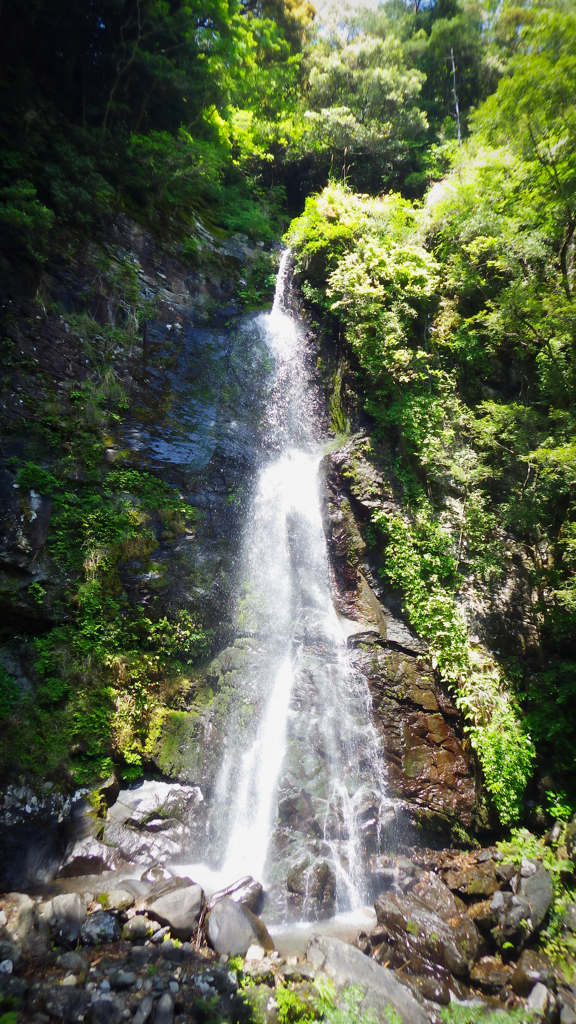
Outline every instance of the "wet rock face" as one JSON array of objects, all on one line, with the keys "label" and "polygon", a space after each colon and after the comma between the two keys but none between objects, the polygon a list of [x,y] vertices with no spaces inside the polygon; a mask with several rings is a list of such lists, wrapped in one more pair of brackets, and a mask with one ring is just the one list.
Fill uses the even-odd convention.
[{"label": "wet rock face", "polygon": [[532,935],[539,931],[552,904],[553,896],[553,885],[551,873],[540,865],[531,864],[536,870],[528,877],[522,878],[517,893],[496,891],[489,906],[497,924],[492,933],[497,944],[501,947],[508,943],[517,952],[523,949]]},{"label": "wet rock face", "polygon": [[25,785],[9,784],[4,791],[0,808],[0,891],[8,892],[48,882],[54,878],[63,859],[70,841],[70,828],[74,805],[74,800],[59,792],[53,792],[51,784],[45,784],[38,793]]},{"label": "wet rock face", "polygon": [[398,980],[394,974],[363,955],[359,950],[336,938],[318,935],[311,938],[306,952],[307,958],[316,969],[325,973],[330,977],[339,991],[352,986],[357,986],[362,993],[362,1010],[372,1010],[378,1019],[383,1024],[389,1019],[386,1013],[386,1008],[389,1004],[400,1017],[403,1024],[426,1024],[428,1017],[411,994]]},{"label": "wet rock face", "polygon": [[204,894],[199,885],[191,885],[160,897],[148,905],[148,915],[164,926],[168,925],[173,936],[180,940],[189,940],[198,925],[204,901]]},{"label": "wet rock face", "polygon": [[148,866],[152,863],[160,865],[192,849],[198,837],[199,822],[203,821],[203,795],[200,788],[173,783],[143,781],[129,789],[120,791],[116,800],[108,809],[104,825],[104,841],[97,840],[92,834],[83,835],[81,830],[94,828],[94,821],[86,814],[79,824],[80,833],[70,845],[58,874],[59,878],[63,878],[108,872],[124,864]]},{"label": "wet rock face", "polygon": [[476,794],[474,774],[469,752],[460,734],[458,713],[434,680],[432,671],[416,657],[374,645],[367,651],[358,650],[354,658],[369,679],[375,714],[380,724],[388,770],[388,781],[392,792],[412,805],[414,818],[442,827],[442,821],[457,820],[467,828],[473,823]]},{"label": "wet rock face", "polygon": [[245,956],[252,945],[260,945],[263,950],[271,951],[274,947],[273,941],[263,923],[245,907],[228,898],[224,898],[216,903],[210,912],[207,928],[207,935],[209,943],[218,954],[230,956]]},{"label": "wet rock face", "polygon": [[426,646],[401,618],[391,596],[384,592],[379,574],[379,565],[372,561],[363,533],[375,508],[397,511],[392,489],[388,482],[385,454],[374,450],[365,437],[359,437],[325,459],[327,493],[326,516],[330,555],[335,584],[335,601],[342,614],[358,623],[358,633],[349,637],[356,664],[368,679],[383,740],[388,772],[388,785],[393,795],[401,797],[409,814],[420,824],[443,831],[455,820],[469,829],[474,823],[476,796],[475,774],[470,751],[462,736],[459,713],[438,684],[425,658]]},{"label": "wet rock face", "polygon": [[316,916],[320,918],[329,917],[334,911],[336,899],[337,882],[335,873],[332,866],[327,861],[320,858],[311,861],[309,857],[290,868],[286,882],[288,901],[288,906],[294,916],[298,917],[314,908]]},{"label": "wet rock face", "polygon": [[407,959],[418,957],[440,965],[457,976],[467,977],[476,958],[480,944],[480,937],[474,924],[466,914],[446,921],[416,897],[410,894],[402,895],[387,893],[376,899],[375,908],[379,924],[397,952]]}]

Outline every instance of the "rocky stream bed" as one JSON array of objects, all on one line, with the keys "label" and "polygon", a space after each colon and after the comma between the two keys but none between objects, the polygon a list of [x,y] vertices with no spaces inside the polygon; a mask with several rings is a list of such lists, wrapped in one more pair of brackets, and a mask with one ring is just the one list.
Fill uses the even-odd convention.
[{"label": "rocky stream bed", "polygon": [[[104,786],[109,819],[124,822],[116,828],[141,835],[142,845],[114,849],[95,840],[76,841],[63,859],[53,881],[28,893],[11,892],[0,898],[0,997],[2,1010],[39,1024],[55,1021],[113,1024],[134,1020],[135,1024],[184,1024],[189,1021],[282,1022],[320,1016],[319,998],[329,980],[337,1005],[357,985],[362,1013],[371,1009],[382,1024],[388,1024],[391,1007],[405,1024],[436,1022],[443,1007],[453,1004],[490,1009],[524,1008],[527,1019],[576,1023],[576,985],[534,945],[553,903],[553,875],[536,860],[524,858],[520,864],[510,863],[493,847],[472,851],[414,849],[399,857],[376,855],[370,860],[375,912],[362,926],[337,918],[311,925],[308,930],[274,928],[267,915],[268,893],[250,876],[208,897],[192,878],[174,874],[156,858],[168,849],[162,827],[170,822],[167,812],[183,815],[184,787],[168,786],[151,817],[146,783],[126,791]],[[576,903],[566,909],[564,928],[576,932]],[[286,1016],[287,997],[297,1009],[295,1018]],[[132,808],[132,825],[126,825],[126,809]],[[140,832],[134,827],[141,806]]]}]

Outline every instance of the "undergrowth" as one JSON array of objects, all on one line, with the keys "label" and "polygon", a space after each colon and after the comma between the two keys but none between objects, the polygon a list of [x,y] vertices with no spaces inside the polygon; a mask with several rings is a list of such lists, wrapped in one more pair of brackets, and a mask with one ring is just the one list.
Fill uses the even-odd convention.
[{"label": "undergrowth", "polygon": [[504,682],[501,669],[496,662],[469,644],[467,624],[456,602],[459,580],[452,539],[433,516],[428,503],[423,503],[411,521],[377,510],[371,520],[380,530],[385,541],[386,561],[382,574],[392,584],[402,590],[406,614],[418,633],[428,642],[432,665],[452,687],[457,705],[463,713],[467,732],[481,762],[487,787],[494,801],[502,824],[510,824],[521,818],[523,794],[532,769],[534,749],[530,739],[521,726],[514,700]]},{"label": "undergrowth", "polygon": [[22,690],[6,671],[0,668],[0,771],[27,770],[33,775],[85,784],[110,772],[115,761],[127,779],[140,775],[148,731],[160,712],[191,687],[191,668],[209,652],[209,636],[185,608],[158,614],[129,599],[122,581],[122,566],[127,563],[153,573],[155,549],[185,533],[192,537],[198,514],[175,488],[151,473],[123,463],[123,453],[118,453],[119,464],[108,465],[104,458],[112,433],[128,406],[127,396],[114,367],[118,358],[126,360],[141,342],[142,325],[149,312],[139,302],[133,273],[119,269],[114,277],[104,260],[106,280],[115,297],[116,325],[101,326],[87,313],[69,315],[66,321],[70,338],[87,354],[91,377],[69,389],[65,397],[46,382],[33,427],[32,448],[44,452],[44,460],[14,457],[8,462],[25,507],[28,493],[50,497],[52,506],[46,548],[49,572],[28,587],[28,597],[37,608],[40,622],[57,622],[24,643],[26,661],[35,685]]}]

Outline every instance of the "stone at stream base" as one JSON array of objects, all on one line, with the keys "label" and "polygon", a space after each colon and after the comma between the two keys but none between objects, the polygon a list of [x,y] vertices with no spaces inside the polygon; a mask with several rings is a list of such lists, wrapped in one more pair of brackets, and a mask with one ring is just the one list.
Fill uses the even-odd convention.
[{"label": "stone at stream base", "polygon": [[206,902],[209,910],[221,899],[228,897],[235,902],[243,905],[256,915],[260,913],[264,902],[264,893],[263,886],[251,876],[246,876],[229,886],[213,894]]},{"label": "stone at stream base", "polygon": [[20,945],[4,926],[0,924],[0,962],[8,961],[12,962],[14,966],[18,966],[22,959],[22,950]]},{"label": "stone at stream base", "polygon": [[362,1010],[374,1010],[380,1024],[389,1024],[386,1008],[390,1005],[400,1016],[403,1024],[428,1024],[428,1017],[414,997],[397,979],[393,973],[367,957],[356,948],[339,939],[320,935],[312,935],[307,947],[306,957],[316,970],[322,970],[331,978],[338,990],[353,986],[359,986],[365,993],[362,1003]]},{"label": "stone at stream base", "polygon": [[112,889],[107,895],[105,902],[105,906],[107,910],[124,912],[129,909],[134,905],[135,899],[134,895],[123,888]]},{"label": "stone at stream base", "polygon": [[92,837],[87,837],[76,842],[68,852],[57,874],[58,878],[78,877],[86,875],[94,875],[113,870],[115,863],[118,858],[115,849]]},{"label": "stone at stream base", "polygon": [[173,937],[184,941],[189,940],[198,925],[204,901],[204,892],[200,886],[195,884],[185,888],[181,888],[160,898],[148,905],[147,911],[149,916],[165,926],[169,926]]},{"label": "stone at stream base", "polygon": [[564,928],[576,934],[576,904],[572,903],[567,906],[566,909],[563,921]]},{"label": "stone at stream base", "polygon": [[91,994],[83,990],[70,987],[48,987],[43,994],[42,1001],[45,1012],[50,1016],[66,1022],[66,1024],[82,1024],[88,1012],[91,1001]]},{"label": "stone at stream base", "polygon": [[101,911],[97,911],[88,916],[81,929],[80,934],[80,938],[83,943],[92,945],[117,941],[120,937],[119,927],[116,918],[111,914]]},{"label": "stone at stream base", "polygon": [[127,941],[137,944],[144,942],[151,937],[153,930],[150,921],[142,915],[137,915],[126,922],[123,927],[122,932],[122,938]]},{"label": "stone at stream base", "polygon": [[307,913],[313,908],[314,913],[320,918],[330,917],[334,911],[336,897],[337,881],[335,873],[330,864],[324,859],[317,859],[311,863],[309,855],[289,870],[286,882],[288,907],[294,912]]},{"label": "stone at stream base", "polygon": [[218,901],[211,910],[208,918],[207,933],[208,942],[218,954],[232,956],[245,956],[249,948],[254,944],[259,944],[265,951],[272,951],[274,947],[273,941],[264,924],[245,907],[228,898],[224,898]]},{"label": "stone at stream base", "polygon": [[172,1024],[174,1016],[174,999],[171,993],[165,991],[161,996],[158,1002],[154,1018],[154,1024]]},{"label": "stone at stream base", "polygon": [[421,900],[411,894],[403,895],[392,893],[383,893],[375,902],[376,916],[386,939],[405,960],[418,957],[441,966],[457,976],[466,977],[478,956],[481,940],[474,922],[465,914],[445,921]]},{"label": "stone at stream base", "polygon": [[522,878],[520,890],[517,894],[496,891],[489,907],[497,920],[497,924],[491,933],[499,946],[503,947],[505,943],[510,943],[515,951],[519,952],[526,944],[532,935],[539,930],[547,915],[552,903],[553,895],[552,876],[547,869],[540,867],[530,877]]},{"label": "stone at stream base", "polygon": [[77,893],[58,895],[48,902],[41,905],[40,912],[48,924],[53,937],[60,943],[67,945],[75,945],[86,917],[86,905]]},{"label": "stone at stream base", "polygon": [[550,988],[554,988],[556,983],[555,974],[553,967],[547,957],[533,950],[523,950],[511,979],[511,984],[514,992],[521,997],[528,997],[535,985],[541,983]]},{"label": "stone at stream base", "polygon": [[108,999],[99,999],[90,1006],[90,1024],[121,1024],[122,1018],[122,1012],[120,1007],[114,1002]]},{"label": "stone at stream base", "polygon": [[476,963],[470,974],[470,979],[473,986],[481,988],[483,992],[490,994],[496,994],[503,988],[510,984],[513,973],[513,969],[508,965],[503,963],[499,957],[489,956],[485,956]]},{"label": "stone at stream base", "polygon": [[29,897],[24,896],[17,914],[15,924],[17,936],[23,952],[33,956],[41,956],[48,951],[50,944],[50,930],[46,922],[41,915],[37,906]]}]

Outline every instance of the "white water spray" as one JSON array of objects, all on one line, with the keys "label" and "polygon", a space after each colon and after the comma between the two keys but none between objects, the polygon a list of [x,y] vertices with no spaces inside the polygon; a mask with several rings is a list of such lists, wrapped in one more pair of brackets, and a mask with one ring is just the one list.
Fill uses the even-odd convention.
[{"label": "white water spray", "polygon": [[[218,777],[211,823],[216,839],[203,865],[189,868],[197,880],[213,888],[249,874],[264,882],[276,873],[274,838],[278,830],[279,796],[290,803],[290,794],[300,795],[313,808],[319,855],[330,862],[338,883],[337,908],[354,910],[365,902],[364,853],[368,807],[380,811],[385,803],[382,754],[371,718],[371,703],[366,679],[353,669],[345,641],[346,631],[333,606],[326,542],[322,523],[319,466],[325,441],[317,410],[318,399],[310,375],[304,331],[284,304],[290,257],[286,251],[280,265],[273,309],[255,320],[255,328],[265,340],[275,366],[267,414],[267,443],[271,453],[260,469],[244,540],[242,581],[237,618],[238,632],[254,639],[253,653],[227,719],[227,748]],[[304,847],[289,854],[294,860],[308,856]]]}]

